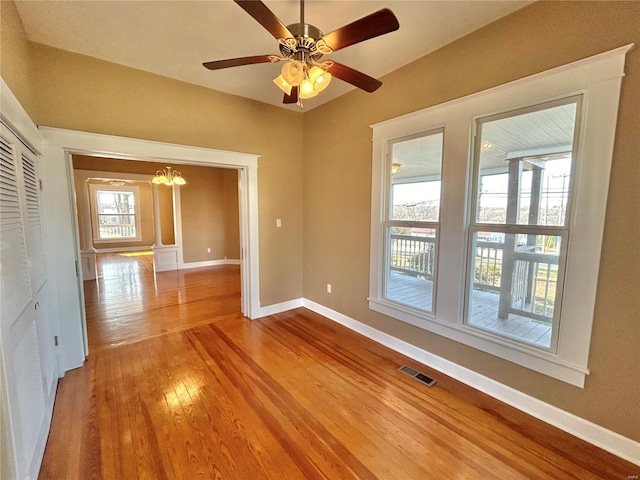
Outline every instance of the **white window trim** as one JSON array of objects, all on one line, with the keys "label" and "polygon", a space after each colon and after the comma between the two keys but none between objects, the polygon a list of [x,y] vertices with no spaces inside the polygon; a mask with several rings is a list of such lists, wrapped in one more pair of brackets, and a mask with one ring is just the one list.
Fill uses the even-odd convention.
[{"label": "white window trim", "polygon": [[[582,388],[588,371],[588,360],[603,233],[620,92],[626,52],[632,48],[631,44],[475,94],[373,125],[372,190],[369,305],[371,309]],[[463,321],[465,288],[468,210],[472,162],[471,151],[475,119],[574,95],[584,95],[580,124],[573,209],[569,223],[572,234],[569,241],[557,352],[544,351],[464,325]],[[390,140],[438,128],[445,125],[439,253],[435,314],[431,316],[383,299],[384,260],[384,220],[385,162],[387,145]]]},{"label": "white window trim", "polygon": [[[130,185],[122,186],[104,185],[89,183],[90,199],[90,205],[93,239],[94,244],[129,243],[138,242],[142,242],[141,230],[140,207],[140,200],[139,187]],[[123,238],[100,238],[96,196],[97,191],[122,191],[133,192],[135,200],[135,220],[136,236]]]}]

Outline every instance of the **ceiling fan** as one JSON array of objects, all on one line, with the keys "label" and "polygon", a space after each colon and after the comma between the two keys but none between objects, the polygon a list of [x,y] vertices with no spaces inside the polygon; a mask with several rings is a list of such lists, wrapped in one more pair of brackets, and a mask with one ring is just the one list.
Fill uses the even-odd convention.
[{"label": "ceiling fan", "polygon": [[331,60],[320,61],[323,56],[352,45],[399,29],[399,22],[390,9],[382,9],[325,35],[316,26],[304,22],[304,0],[300,0],[300,22],[285,26],[261,0],[233,0],[278,40],[280,55],[260,55],[207,62],[202,65],[211,70],[254,64],[285,62],[280,74],[273,82],[285,93],[283,103],[302,105],[302,99],[312,98],[327,87],[333,76],[368,92],[373,92],[383,84],[378,80],[347,66]]}]

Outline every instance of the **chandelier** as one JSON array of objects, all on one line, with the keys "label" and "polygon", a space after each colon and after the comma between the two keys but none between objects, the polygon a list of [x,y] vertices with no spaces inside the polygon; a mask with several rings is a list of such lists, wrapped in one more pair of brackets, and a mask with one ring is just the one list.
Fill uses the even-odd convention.
[{"label": "chandelier", "polygon": [[162,170],[158,170],[152,180],[152,184],[163,184],[168,186],[177,185],[185,185],[186,183],[185,179],[182,177],[180,172],[168,166]]}]

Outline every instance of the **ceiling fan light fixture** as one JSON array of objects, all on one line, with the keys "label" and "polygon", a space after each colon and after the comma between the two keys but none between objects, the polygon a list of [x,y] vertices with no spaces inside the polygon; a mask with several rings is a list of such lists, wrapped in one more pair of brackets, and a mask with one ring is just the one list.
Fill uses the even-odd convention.
[{"label": "ceiling fan light fixture", "polygon": [[298,86],[304,79],[304,67],[301,61],[295,60],[291,60],[283,65],[281,72],[283,77],[286,82],[293,86]]},{"label": "ceiling fan light fixture", "polygon": [[287,82],[284,78],[282,74],[273,80],[273,81],[285,94],[290,95],[292,90],[292,85]]},{"label": "ceiling fan light fixture", "polygon": [[202,63],[209,71],[254,64],[283,62],[281,75],[273,81],[285,94],[283,104],[296,104],[302,108],[301,99],[312,98],[327,88],[333,76],[371,94],[382,85],[380,81],[345,65],[330,60],[320,61],[321,57],[350,46],[395,31],[399,28],[399,22],[391,10],[384,8],[330,32],[326,35],[314,25],[305,22],[304,11],[304,0],[300,0],[300,21],[286,26],[261,0],[234,0],[234,2],[255,20],[278,41],[280,55],[256,55]]},{"label": "ceiling fan light fixture", "polygon": [[313,90],[319,93],[326,89],[331,81],[332,77],[330,73],[321,68],[317,66],[313,66],[309,72],[309,78],[313,83]]},{"label": "ceiling fan light fixture", "polygon": [[302,81],[300,85],[299,96],[302,99],[307,99],[315,97],[319,93],[314,87],[314,83],[311,79],[307,78]]}]

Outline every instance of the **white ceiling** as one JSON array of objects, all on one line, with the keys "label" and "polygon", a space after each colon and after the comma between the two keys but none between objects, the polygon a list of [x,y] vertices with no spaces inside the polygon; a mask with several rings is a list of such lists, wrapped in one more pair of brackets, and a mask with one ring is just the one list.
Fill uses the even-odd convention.
[{"label": "white ceiling", "polygon": [[[210,71],[201,66],[203,62],[238,57],[278,53],[277,41],[259,24],[231,0],[199,1],[169,1],[151,0],[137,1],[17,0],[16,4],[29,40],[165,76],[286,108],[298,109],[294,106],[283,106],[281,92],[272,82],[281,67],[277,64],[263,64]],[[390,8],[399,20],[400,30],[347,48],[328,57],[377,78],[401,67],[495,20],[527,5],[533,1],[495,1],[479,0],[457,1],[415,1],[395,0],[373,1],[306,0],[305,20],[326,33],[385,7]],[[299,22],[299,3],[293,0],[265,0],[265,4],[287,25]],[[317,97],[305,101],[306,111],[356,88],[337,79]]]}]

